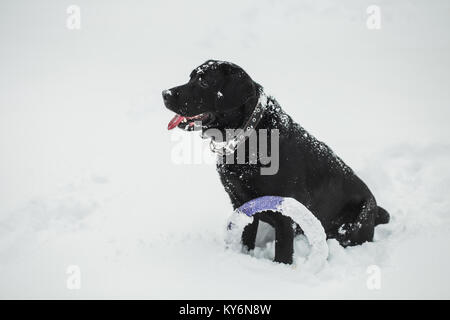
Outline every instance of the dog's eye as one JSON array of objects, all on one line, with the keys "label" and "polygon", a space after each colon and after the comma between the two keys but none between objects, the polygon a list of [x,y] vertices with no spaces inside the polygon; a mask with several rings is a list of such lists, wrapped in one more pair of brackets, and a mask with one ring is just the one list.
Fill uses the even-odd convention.
[{"label": "dog's eye", "polygon": [[205,89],[209,87],[209,84],[205,81],[203,80],[199,82],[199,85],[203,88]]}]

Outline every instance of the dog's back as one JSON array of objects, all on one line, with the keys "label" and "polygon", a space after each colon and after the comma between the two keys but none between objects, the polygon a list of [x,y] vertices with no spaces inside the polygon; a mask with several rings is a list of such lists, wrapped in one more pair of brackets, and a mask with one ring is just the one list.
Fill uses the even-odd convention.
[{"label": "dog's back", "polygon": [[[307,207],[321,222],[329,237],[337,238],[345,245],[372,240],[375,223],[386,223],[390,217],[384,209],[380,209],[380,213],[374,197],[364,182],[356,176],[352,169],[345,164],[326,144],[318,140],[286,114],[274,98],[270,97],[266,111],[257,128],[262,128],[270,130],[279,129],[279,171],[273,175],[260,175],[261,163],[253,164],[230,164],[222,163],[218,165],[218,171],[225,188],[235,208],[252,199],[266,195],[275,195],[285,197],[293,197]],[[357,221],[362,211],[365,216],[369,211],[370,221],[363,221],[372,231],[363,236],[358,235],[359,241],[349,241],[345,236],[345,228],[351,228]],[[259,135],[258,130],[254,133]]]},{"label": "dog's back", "polygon": [[[261,99],[266,97],[261,87],[239,66],[225,61],[208,60],[192,72],[188,83],[163,91],[163,97],[166,107],[177,113],[169,123],[168,130],[177,127],[189,131],[197,129],[195,121],[201,121],[200,129],[204,132],[210,130],[223,133],[227,129],[257,129],[253,133],[257,141],[267,143],[269,153],[278,152],[276,169],[269,174],[262,174],[266,161],[259,149],[256,164],[246,157],[243,165],[241,160],[236,165],[223,160],[217,167],[222,182],[235,208],[250,200],[263,196],[278,196],[295,198],[310,210],[321,222],[328,236],[337,238],[342,245],[351,245],[373,240],[375,224],[389,222],[389,215],[385,210],[378,207],[374,197],[363,181],[326,145],[316,139],[287,115],[273,98]],[[278,130],[279,136],[277,143],[272,151],[271,135],[267,134],[267,141],[261,136],[260,129],[265,129],[271,131]],[[280,220],[278,224],[283,226],[283,232],[289,233],[289,225]],[[252,138],[251,134],[243,145],[248,151]],[[233,138],[225,142],[225,146],[231,146],[238,142]],[[236,157],[236,148],[231,151],[232,157]],[[211,150],[219,153],[220,148],[215,147]],[[265,103],[262,109],[261,100]]]}]

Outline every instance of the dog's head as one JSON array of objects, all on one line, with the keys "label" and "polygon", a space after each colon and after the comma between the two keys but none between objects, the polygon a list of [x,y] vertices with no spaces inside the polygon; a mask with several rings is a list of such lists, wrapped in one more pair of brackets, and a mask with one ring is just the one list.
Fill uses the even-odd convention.
[{"label": "dog's head", "polygon": [[230,128],[237,128],[243,123],[248,109],[255,105],[259,95],[258,86],[242,68],[232,63],[214,60],[209,60],[198,67],[194,69],[190,75],[190,79],[186,84],[163,91],[162,95],[166,107],[170,110],[176,113],[175,117],[169,122],[168,129],[172,129],[176,127],[190,131],[198,128],[194,126],[195,122],[201,121],[203,130],[210,128],[217,128],[221,129]]}]

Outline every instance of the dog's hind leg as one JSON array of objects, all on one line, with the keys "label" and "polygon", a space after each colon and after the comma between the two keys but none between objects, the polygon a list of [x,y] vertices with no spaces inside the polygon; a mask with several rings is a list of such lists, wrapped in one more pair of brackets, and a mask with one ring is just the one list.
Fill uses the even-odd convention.
[{"label": "dog's hind leg", "polygon": [[364,203],[359,212],[354,220],[350,222],[343,223],[339,228],[337,234],[337,239],[343,247],[357,245],[373,240],[375,224],[379,208],[376,204],[375,199],[370,199]]}]

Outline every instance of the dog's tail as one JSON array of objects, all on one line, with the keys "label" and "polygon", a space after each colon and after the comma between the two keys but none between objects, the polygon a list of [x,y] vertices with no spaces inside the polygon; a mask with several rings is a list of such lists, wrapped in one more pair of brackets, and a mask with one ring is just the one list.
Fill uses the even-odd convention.
[{"label": "dog's tail", "polygon": [[375,218],[375,225],[382,224],[387,224],[390,220],[390,216],[388,212],[383,208],[379,206],[377,207],[378,209]]}]

